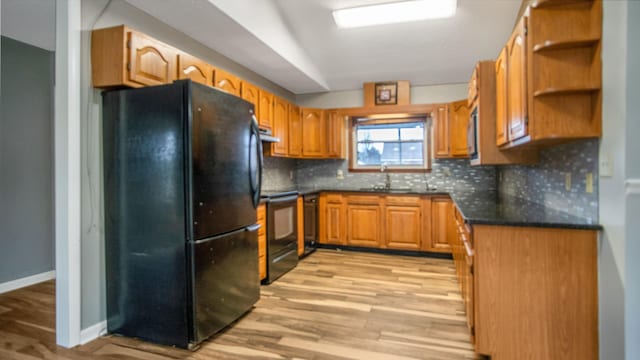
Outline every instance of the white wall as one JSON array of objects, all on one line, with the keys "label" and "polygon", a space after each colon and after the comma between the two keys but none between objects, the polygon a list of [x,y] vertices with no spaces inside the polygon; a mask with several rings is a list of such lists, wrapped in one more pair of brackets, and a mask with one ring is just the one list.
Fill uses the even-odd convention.
[{"label": "white wall", "polygon": [[[362,89],[357,90],[328,92],[296,95],[296,100],[297,104],[304,107],[327,108],[358,107],[362,107],[364,103],[364,97]],[[427,104],[449,102],[467,98],[467,83],[461,83],[459,84],[431,85],[432,86],[411,86],[411,104]]]},{"label": "white wall", "polygon": [[599,189],[600,199],[599,203],[600,221],[604,227],[601,238],[599,257],[599,300],[600,340],[600,359],[615,360],[624,358],[624,341],[625,263],[625,243],[627,238],[625,232],[625,200],[624,184],[626,176],[625,171],[626,95],[627,71],[626,55],[628,27],[626,14],[628,1],[603,1],[603,40],[602,56],[603,64],[603,135],[600,147],[600,159],[609,158],[613,163],[613,177],[602,176],[602,168]]}]

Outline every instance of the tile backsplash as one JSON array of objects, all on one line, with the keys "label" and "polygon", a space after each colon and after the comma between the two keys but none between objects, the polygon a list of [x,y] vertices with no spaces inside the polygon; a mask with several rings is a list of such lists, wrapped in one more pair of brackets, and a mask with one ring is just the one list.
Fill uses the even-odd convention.
[{"label": "tile backsplash", "polygon": [[[432,171],[428,173],[390,173],[392,187],[421,189],[425,188],[427,183],[432,187],[436,186],[438,190],[450,191],[467,190],[496,190],[496,171],[494,167],[470,167],[468,159],[434,160],[432,164]],[[348,172],[348,160],[298,160],[296,164],[296,181],[298,186],[306,188],[333,188],[331,189],[370,187],[377,185],[384,185],[386,174],[378,172]],[[339,169],[343,174],[345,179],[337,179]]]},{"label": "tile backsplash", "polygon": [[[598,153],[599,149],[598,140],[594,139],[556,146],[541,151],[539,164],[531,166],[504,166],[498,167],[498,188],[499,192],[537,203],[578,216],[587,218],[597,221],[598,217]],[[586,193],[586,177],[588,173],[592,173],[593,185],[593,193]],[[565,187],[565,180],[568,173],[572,179],[569,191]]]},{"label": "tile backsplash", "polygon": [[262,189],[267,190],[288,189],[296,187],[295,176],[295,171],[296,160],[294,159],[272,157],[264,156],[264,162],[262,184]]}]

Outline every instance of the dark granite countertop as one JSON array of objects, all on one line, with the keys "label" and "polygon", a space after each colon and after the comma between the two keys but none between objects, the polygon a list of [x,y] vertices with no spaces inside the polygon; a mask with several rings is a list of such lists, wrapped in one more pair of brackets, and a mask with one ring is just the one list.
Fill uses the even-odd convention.
[{"label": "dark granite countertop", "polygon": [[467,223],[474,224],[538,227],[601,230],[602,226],[591,219],[579,217],[568,213],[515,197],[501,195],[494,191],[484,192],[452,192],[450,195]]},{"label": "dark granite countertop", "polygon": [[[472,224],[558,228],[601,230],[602,226],[591,219],[579,217],[568,213],[515,197],[501,195],[494,191],[451,191],[416,189],[408,189],[400,191],[388,190],[379,190],[359,188],[298,188],[293,191],[296,191],[301,195],[309,195],[324,192],[341,192],[395,195],[447,195],[451,197],[467,223]],[[265,194],[276,194],[280,192],[288,192],[294,189],[267,190]]]}]

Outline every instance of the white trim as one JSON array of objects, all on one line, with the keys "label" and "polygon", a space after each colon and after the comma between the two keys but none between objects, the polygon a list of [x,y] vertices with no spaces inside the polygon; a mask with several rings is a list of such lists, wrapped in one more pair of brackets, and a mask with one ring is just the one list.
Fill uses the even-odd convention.
[{"label": "white trim", "polygon": [[83,345],[98,338],[99,337],[107,333],[107,321],[102,321],[89,327],[82,330],[80,334],[80,344]]},{"label": "white trim", "polygon": [[36,284],[42,282],[54,279],[56,275],[55,270],[45,272],[22,278],[2,283],[0,283],[0,294],[4,293],[18,289]]},{"label": "white trim", "polygon": [[626,194],[640,194],[640,179],[627,179],[625,182],[625,186]]},{"label": "white trim", "polygon": [[80,344],[81,320],[81,201],[80,197],[81,183],[81,140],[80,113],[81,85],[80,71],[81,53],[81,0],[56,1],[56,33],[54,106],[55,186],[55,242],[57,279],[56,284],[56,344],[69,348]]}]

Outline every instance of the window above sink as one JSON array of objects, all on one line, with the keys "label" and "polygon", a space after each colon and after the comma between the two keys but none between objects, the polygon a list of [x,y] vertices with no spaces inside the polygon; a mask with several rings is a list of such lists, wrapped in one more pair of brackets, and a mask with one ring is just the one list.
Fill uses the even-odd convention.
[{"label": "window above sink", "polygon": [[352,154],[350,164],[350,170],[361,171],[380,171],[382,165],[388,172],[409,171],[425,171],[430,169],[430,156],[431,140],[429,128],[430,124],[427,116],[413,117],[405,117],[378,119],[373,118],[351,118],[351,144]]}]

